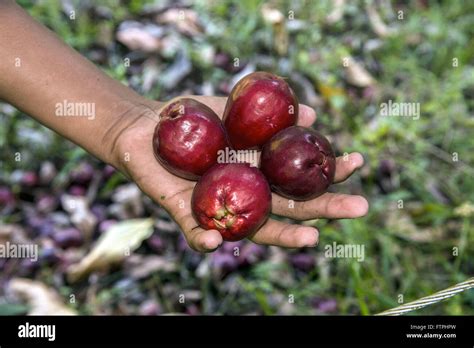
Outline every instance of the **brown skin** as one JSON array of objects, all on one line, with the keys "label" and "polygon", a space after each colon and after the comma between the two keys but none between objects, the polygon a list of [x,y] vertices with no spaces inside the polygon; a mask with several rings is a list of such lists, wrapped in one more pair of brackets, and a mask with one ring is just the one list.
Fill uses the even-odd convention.
[{"label": "brown skin", "polygon": [[[0,45],[2,52],[0,63],[0,98],[13,105],[48,127],[82,147],[95,156],[119,169],[132,180],[151,198],[166,209],[180,226],[190,246],[196,250],[203,252],[215,250],[223,241],[218,230],[205,230],[197,226],[191,211],[191,195],[195,183],[178,177],[170,173],[156,161],[151,143],[161,103],[144,98],[125,86],[109,77],[72,49],[58,39],[54,33],[32,19],[28,14],[12,1],[0,1]],[[272,213],[294,219],[305,220],[319,218],[357,218],[365,215],[368,210],[368,204],[364,197],[342,194],[327,193],[311,201],[296,203],[293,208],[288,208],[288,199],[272,194]],[[250,238],[256,243],[295,248],[316,245],[318,241],[318,231],[314,228],[270,219]],[[86,101],[96,103],[96,116],[94,120],[81,117],[54,117],[55,104],[66,99],[70,101]],[[356,152],[349,156],[336,159],[335,183],[343,181],[363,165],[363,157]],[[221,118],[223,113],[227,98],[215,97],[192,97],[211,108]],[[298,125],[310,127],[316,117],[314,110],[300,104]],[[16,58],[21,58],[21,67],[15,67]]]}]

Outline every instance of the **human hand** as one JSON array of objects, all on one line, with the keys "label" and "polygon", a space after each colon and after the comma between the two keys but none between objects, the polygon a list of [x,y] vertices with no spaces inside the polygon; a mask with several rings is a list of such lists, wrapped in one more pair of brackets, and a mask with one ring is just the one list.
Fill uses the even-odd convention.
[{"label": "human hand", "polygon": [[[112,149],[117,159],[116,167],[121,170],[137,183],[142,191],[167,210],[181,228],[190,247],[199,252],[209,252],[214,250],[222,244],[223,240],[218,230],[205,230],[199,227],[192,215],[191,206],[191,197],[195,183],[178,177],[167,171],[155,158],[152,147],[152,139],[155,127],[158,121],[158,112],[163,104],[157,103],[148,105],[146,110],[141,110],[135,117],[127,119],[126,125],[122,124],[114,139]],[[333,193],[328,192],[310,201],[296,202],[290,207],[287,199],[276,194],[272,193],[272,213],[278,215],[298,220],[306,220],[318,218],[357,218],[365,215],[368,210],[368,201],[362,196]],[[248,238],[256,243],[293,248],[316,246],[319,234],[316,228],[294,224],[290,224],[270,218],[259,230]],[[337,158],[336,165],[335,183],[344,181],[357,169],[363,165],[363,156],[358,153],[353,153],[347,156]],[[222,117],[227,97],[190,96],[205,104]],[[300,104],[298,126],[310,127],[316,119],[315,110]]]},{"label": "human hand", "polygon": [[[157,112],[160,108],[160,103],[146,100],[131,90],[104,74],[92,64],[64,44],[53,34],[34,20],[14,2],[1,2],[0,23],[2,55],[4,59],[0,60],[0,99],[5,100],[101,159],[115,166],[135,181],[144,192],[166,209],[181,227],[190,246],[196,250],[204,252],[216,249],[223,242],[218,230],[204,230],[198,227],[192,215],[190,206],[192,191],[195,183],[177,177],[165,170],[155,159],[152,148],[152,137],[158,120]],[[288,200],[274,194],[272,200],[272,210],[274,214],[301,220],[320,218],[354,218],[366,215],[369,203],[362,197],[341,194],[327,193],[313,200],[295,203],[293,208],[289,208]],[[315,228],[286,223],[270,218],[250,239],[257,243],[291,247],[314,246],[318,240],[318,232]],[[56,117],[56,106],[59,101],[85,101],[94,106],[94,117]],[[335,183],[343,181],[364,163],[361,154],[355,153],[337,160]],[[225,106],[226,98],[214,97],[192,97],[208,105],[221,117]],[[316,120],[315,111],[306,106],[300,106],[299,125],[308,127]],[[11,63],[19,57],[27,63],[20,69],[11,69]],[[41,49],[31,50],[38,42],[41,42]]]}]

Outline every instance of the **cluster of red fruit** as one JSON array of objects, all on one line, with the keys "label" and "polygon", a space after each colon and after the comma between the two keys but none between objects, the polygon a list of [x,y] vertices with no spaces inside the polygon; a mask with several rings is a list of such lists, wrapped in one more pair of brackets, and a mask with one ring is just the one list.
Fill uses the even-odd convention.
[{"label": "cluster of red fruit", "polygon": [[[257,72],[246,76],[234,87],[228,99],[222,121],[209,107],[192,99],[182,98],[171,102],[160,111],[160,120],[154,132],[153,145],[155,156],[163,166],[172,173],[189,180],[199,180],[194,189],[191,204],[194,217],[202,228],[219,230],[224,240],[233,241],[242,239],[257,231],[266,220],[271,210],[271,189],[281,195],[294,200],[308,200],[323,194],[333,182],[335,171],[335,155],[328,140],[313,129],[296,126],[298,115],[298,100],[288,84],[281,78],[266,72]],[[236,151],[261,151],[260,170],[245,163],[218,163],[218,155],[227,148]]]}]

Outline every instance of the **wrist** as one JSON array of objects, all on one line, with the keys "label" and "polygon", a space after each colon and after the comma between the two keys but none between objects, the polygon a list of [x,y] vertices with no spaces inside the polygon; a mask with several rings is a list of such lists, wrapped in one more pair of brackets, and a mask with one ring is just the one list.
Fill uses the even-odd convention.
[{"label": "wrist", "polygon": [[136,142],[136,137],[150,137],[150,147],[153,132],[155,127],[158,122],[158,110],[162,107],[163,103],[139,97],[140,99],[131,101],[126,99],[118,104],[114,111],[113,121],[108,125],[106,125],[101,144],[103,154],[101,159],[128,175],[128,164],[130,160],[130,153],[134,152],[132,148]]}]

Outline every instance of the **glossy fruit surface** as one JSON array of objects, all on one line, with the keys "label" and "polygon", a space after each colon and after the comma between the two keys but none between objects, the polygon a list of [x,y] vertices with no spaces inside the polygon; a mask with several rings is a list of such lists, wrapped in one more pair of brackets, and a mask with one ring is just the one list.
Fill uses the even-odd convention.
[{"label": "glossy fruit surface", "polygon": [[201,177],[194,189],[191,204],[194,217],[201,227],[205,229],[218,229],[225,241],[235,241],[245,238],[258,230],[267,219],[271,209],[271,193],[270,188],[264,176],[257,168],[251,167],[247,164],[216,164]]},{"label": "glossy fruit surface", "polygon": [[255,149],[260,148],[274,135],[281,130],[296,124],[298,115],[298,102],[294,93],[285,80],[275,75],[265,72],[256,72],[246,76],[238,82],[229,95],[223,117],[224,123],[232,146],[236,149]]},{"label": "glossy fruit surface", "polygon": [[218,151],[223,150],[229,145],[224,127],[218,116],[207,106],[193,99],[187,98],[182,98],[171,102],[162,109],[159,114],[160,120],[154,131],[153,142],[153,148],[155,156],[162,165],[169,171],[174,174],[189,180],[196,180],[217,161]]},{"label": "glossy fruit surface", "polygon": [[312,129],[294,126],[283,130],[276,135],[263,147],[261,159],[261,170],[265,175],[274,191],[288,198],[299,200],[306,200],[314,198],[324,193],[333,182],[335,173],[335,156],[329,141],[320,133]]}]

